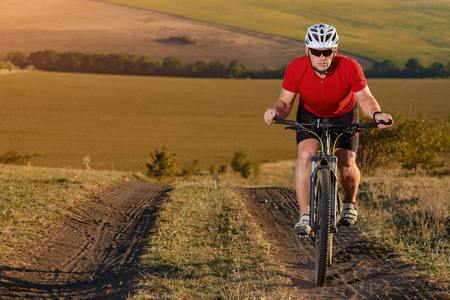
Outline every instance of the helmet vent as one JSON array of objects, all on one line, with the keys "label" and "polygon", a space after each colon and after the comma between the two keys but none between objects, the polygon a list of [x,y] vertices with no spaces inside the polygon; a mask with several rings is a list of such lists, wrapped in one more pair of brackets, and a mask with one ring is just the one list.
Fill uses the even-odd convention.
[{"label": "helmet vent", "polygon": [[309,48],[313,48],[317,49],[322,48],[336,48],[339,42],[339,38],[335,28],[333,26],[325,24],[317,24],[308,28],[307,33],[305,37],[305,43]]}]

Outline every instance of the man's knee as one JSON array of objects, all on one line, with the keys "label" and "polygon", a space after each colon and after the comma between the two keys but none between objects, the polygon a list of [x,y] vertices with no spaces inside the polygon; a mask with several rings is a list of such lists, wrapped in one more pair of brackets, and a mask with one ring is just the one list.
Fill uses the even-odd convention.
[{"label": "man's knee", "polygon": [[349,164],[341,165],[339,168],[340,172],[344,177],[348,177],[354,175],[355,173],[359,173],[359,169],[356,164],[357,163],[347,163]]},{"label": "man's knee", "polygon": [[314,154],[310,153],[309,153],[305,151],[298,153],[298,163],[301,165],[308,165],[310,163],[312,155]]},{"label": "man's knee", "polygon": [[347,154],[342,156],[339,158],[338,156],[338,167],[341,174],[346,177],[354,175],[355,173],[359,173],[359,170],[356,163],[356,154],[352,153],[345,153]]},{"label": "man's knee", "polygon": [[298,167],[303,166],[303,167],[311,165],[310,164],[312,155],[316,155],[318,150],[319,144],[318,140],[312,139],[308,139],[299,143],[298,148],[298,161],[297,165]]}]

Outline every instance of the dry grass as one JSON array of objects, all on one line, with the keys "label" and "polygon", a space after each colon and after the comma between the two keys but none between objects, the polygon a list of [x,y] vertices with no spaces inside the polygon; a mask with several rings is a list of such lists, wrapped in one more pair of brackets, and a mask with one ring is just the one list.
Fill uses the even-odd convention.
[{"label": "dry grass", "polygon": [[[284,299],[289,297],[289,284],[278,285],[274,281],[283,271],[267,254],[268,247],[258,230],[248,220],[248,216],[240,200],[226,186],[283,186],[293,188],[292,177],[295,160],[262,164],[260,177],[245,180],[238,173],[228,172],[219,176],[226,185],[210,179],[189,183],[180,183],[162,209],[157,226],[149,243],[149,252],[144,260],[148,267],[140,294],[133,299],[162,298],[166,297],[177,299],[216,298],[235,299],[239,298],[252,299],[257,298]],[[405,259],[426,269],[430,280],[442,288],[448,288],[450,247],[449,239],[450,223],[450,185],[448,171],[407,173],[399,169],[380,170],[372,177],[363,177],[359,197],[360,224],[366,230],[373,234],[379,242],[396,249]]]},{"label": "dry grass", "polygon": [[263,240],[261,231],[255,224],[248,222],[249,216],[240,198],[224,185],[215,180],[208,179],[200,181],[178,184],[168,200],[162,206],[156,227],[149,241],[148,252],[143,260],[146,269],[140,293],[132,299],[164,298],[175,299],[276,299],[286,295],[282,287],[291,286],[291,282],[282,275],[282,268],[271,258],[269,245]]},{"label": "dry grass", "polygon": [[[291,285],[283,275],[283,269],[270,255],[270,246],[263,240],[259,227],[249,221],[249,216],[241,199],[224,183],[209,178],[190,182],[178,182],[169,199],[163,203],[154,233],[148,242],[148,252],[143,261],[147,267],[140,293],[133,299],[145,299],[153,297],[180,299],[217,298],[234,299],[240,298],[251,299],[288,299]],[[372,177],[364,177],[360,190],[359,203],[361,223],[365,229],[373,233],[381,243],[385,243],[400,250],[405,257],[429,270],[429,277],[443,287],[448,287],[450,247],[449,239],[450,193],[448,171],[405,173],[400,170],[381,170]],[[67,206],[82,203],[89,193],[101,187],[128,178],[129,174],[119,172],[68,170],[0,165],[0,228],[1,252],[5,261],[14,251],[20,251],[43,232],[53,222],[57,222],[59,213]],[[292,171],[295,161],[262,164],[260,178],[244,182],[238,174],[232,173],[223,174],[221,180],[233,185],[260,186],[281,186],[292,187]]]},{"label": "dry grass", "polygon": [[[380,243],[384,243],[400,251],[404,258],[418,264],[427,271],[432,281],[444,288],[449,288],[450,282],[450,170],[444,169],[429,171],[406,172],[394,166],[390,169],[378,169],[372,177],[363,174],[358,197],[358,204],[360,219],[360,225],[366,230],[373,234]],[[293,180],[293,169],[295,165],[295,160],[261,164],[261,173],[259,177],[245,180],[236,173],[229,172],[220,176],[221,180],[233,185],[251,187],[257,186],[261,187],[280,186],[294,189]]]},{"label": "dry grass", "polygon": [[228,168],[227,172],[217,175],[220,180],[231,186],[250,187],[285,187],[293,189],[295,188],[294,183],[294,169],[296,164],[296,160],[287,160],[283,161],[263,163],[260,166],[260,174],[256,177],[253,175],[246,179],[242,177],[239,173],[235,172]]},{"label": "dry grass", "polygon": [[379,172],[378,176],[363,178],[360,189],[359,204],[362,222],[365,228],[375,234],[381,242],[386,242],[397,249],[402,250],[407,257],[411,258],[430,271],[430,275],[440,284],[448,288],[450,280],[450,176],[427,176],[426,172],[420,172],[412,174],[406,174],[399,170],[390,169],[388,176],[385,170]]},{"label": "dry grass", "polygon": [[92,172],[80,170],[70,170],[15,166],[0,165],[0,252],[2,256],[2,261],[13,253],[32,244],[33,240],[38,239],[41,235],[52,223],[57,222],[59,213],[67,206],[82,203],[86,198],[88,194],[100,188],[130,177],[130,175],[122,172],[98,171]]}]

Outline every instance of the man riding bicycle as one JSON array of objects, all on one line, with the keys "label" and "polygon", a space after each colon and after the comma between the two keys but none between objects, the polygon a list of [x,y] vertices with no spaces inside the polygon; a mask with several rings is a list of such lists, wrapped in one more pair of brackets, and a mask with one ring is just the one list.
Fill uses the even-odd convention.
[{"label": "man riding bicycle", "polygon": [[[376,122],[393,120],[391,116],[382,112],[378,103],[370,91],[361,66],[353,59],[337,54],[337,48],[339,40],[335,27],[325,24],[317,24],[308,28],[305,38],[306,51],[307,55],[293,60],[288,66],[285,73],[280,96],[274,107],[265,112],[264,119],[267,124],[272,124],[275,119],[284,119],[289,115],[293,107],[297,93],[299,94],[299,104],[297,112],[297,121],[303,123],[311,123],[319,119],[330,119],[330,124],[346,124],[359,122],[358,107]],[[339,180],[344,191],[344,203],[341,224],[349,226],[355,224],[357,220],[357,212],[355,204],[358,187],[360,180],[360,172],[356,164],[356,155],[358,144],[358,135],[346,135],[338,140],[335,153],[338,158],[338,165],[340,176]],[[297,133],[298,157],[295,173],[295,183],[297,199],[300,211],[300,219],[293,229],[297,235],[308,235],[312,232],[309,223],[309,205],[311,156],[317,154],[320,145],[317,137],[307,132]],[[380,129],[392,126],[379,124]]]}]

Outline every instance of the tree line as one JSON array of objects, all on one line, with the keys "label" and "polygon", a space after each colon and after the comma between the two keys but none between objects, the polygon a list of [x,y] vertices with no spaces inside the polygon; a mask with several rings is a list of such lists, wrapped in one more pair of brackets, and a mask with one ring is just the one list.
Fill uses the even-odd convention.
[{"label": "tree line", "polygon": [[48,71],[69,72],[130,75],[161,76],[193,77],[212,78],[281,78],[283,77],[286,66],[277,70],[266,68],[262,70],[251,70],[245,65],[237,60],[233,61],[227,65],[220,61],[207,62],[203,61],[198,61],[192,64],[186,64],[180,59],[173,57],[166,57],[161,64],[145,56],[139,56],[124,53],[112,54],[88,54],[77,52],[59,52],[52,50],[32,52],[28,57],[24,53],[18,52],[11,52],[7,54],[6,60],[21,68],[25,68],[30,65],[39,70]]},{"label": "tree line", "polygon": [[[30,53],[27,57],[23,52],[9,52],[5,59],[21,69],[31,65],[38,70],[49,71],[109,74],[156,76],[196,77],[207,78],[243,78],[266,79],[282,79],[287,65],[276,69],[267,67],[260,70],[252,70],[238,60],[234,60],[227,65],[220,61],[207,62],[203,61],[198,61],[192,64],[188,64],[175,57],[166,57],[161,64],[145,56],[138,56],[125,53],[111,54],[87,54],[79,52],[59,52],[52,50],[47,50]],[[450,61],[445,65],[440,62],[435,62],[429,67],[423,67],[416,58],[412,58],[407,61],[404,68],[400,70],[390,59],[375,63],[372,69],[365,71],[366,77],[371,78],[447,78],[450,74]]]},{"label": "tree line", "polygon": [[367,78],[372,78],[446,78],[450,76],[450,61],[445,65],[440,62],[435,62],[428,67],[422,66],[419,61],[415,58],[410,58],[405,64],[404,69],[399,69],[392,61],[388,60],[384,60],[381,62],[376,62],[372,69],[364,71]]}]

